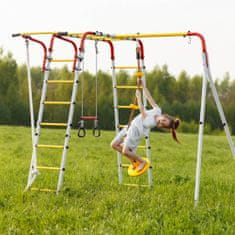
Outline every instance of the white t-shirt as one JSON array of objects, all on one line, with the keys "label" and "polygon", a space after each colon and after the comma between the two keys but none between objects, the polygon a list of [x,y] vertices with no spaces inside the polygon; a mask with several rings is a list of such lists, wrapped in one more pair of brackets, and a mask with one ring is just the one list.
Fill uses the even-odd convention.
[{"label": "white t-shirt", "polygon": [[158,107],[157,107],[150,110],[145,111],[146,113],[146,117],[143,119],[142,115],[140,114],[135,117],[132,122],[131,125],[132,127],[132,125],[138,128],[140,134],[143,135],[147,135],[150,129],[156,126],[157,123],[156,122],[155,116],[161,115],[162,113],[161,109]]}]

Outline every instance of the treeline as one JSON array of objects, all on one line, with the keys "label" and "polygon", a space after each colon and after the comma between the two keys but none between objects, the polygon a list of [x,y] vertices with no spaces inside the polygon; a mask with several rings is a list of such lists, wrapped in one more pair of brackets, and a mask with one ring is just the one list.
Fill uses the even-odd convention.
[{"label": "treeline", "polygon": [[[176,77],[169,73],[167,65],[162,67],[156,66],[152,71],[148,71],[146,75],[147,86],[156,101],[162,109],[165,112],[178,117],[182,120],[181,131],[188,132],[197,132],[199,119],[201,95],[202,75],[189,76],[184,70]],[[1,49],[0,54],[0,124],[19,125],[30,125],[29,115],[27,69],[25,65],[18,65],[10,53],[5,55]],[[113,99],[112,88],[112,78],[110,73],[99,71],[97,75],[98,79],[98,94],[97,98],[98,108],[99,124],[102,129],[114,129]],[[95,115],[96,97],[96,85],[95,75],[86,71],[81,74],[77,98],[78,102],[75,113],[74,120],[75,127],[81,114],[82,102],[82,87],[83,89],[83,101],[84,115]],[[216,81],[216,86],[218,90],[220,98],[224,108],[225,114],[233,134],[235,134],[235,81],[230,79],[228,72],[224,78]],[[221,130],[222,125],[214,102],[209,89],[207,97],[206,120],[207,125],[204,132],[211,133]],[[54,101],[70,101],[71,85],[67,84],[61,85],[55,85],[49,84],[47,100]],[[38,112],[43,76],[40,67],[31,68],[34,103],[34,112],[36,117]],[[54,122],[66,122],[68,110],[68,108],[62,105],[52,106],[45,106],[45,113],[43,121]],[[57,69],[53,69],[50,74],[50,79],[62,80],[69,79],[73,79],[73,75],[67,67]],[[128,105],[133,102],[134,91],[123,89],[119,91],[119,105]],[[118,71],[117,76],[118,84],[124,84],[132,85],[136,84],[136,78],[124,71]],[[129,115],[129,110],[121,110],[120,123],[127,123]],[[89,120],[87,122],[88,127],[92,125]]]}]

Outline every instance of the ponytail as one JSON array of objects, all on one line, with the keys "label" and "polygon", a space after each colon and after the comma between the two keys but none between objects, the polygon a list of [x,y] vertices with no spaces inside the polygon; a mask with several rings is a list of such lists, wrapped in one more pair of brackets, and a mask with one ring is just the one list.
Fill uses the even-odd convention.
[{"label": "ponytail", "polygon": [[176,130],[178,127],[180,123],[180,120],[178,119],[174,119],[176,120],[172,120],[171,131],[173,139],[178,143],[180,143],[178,139],[177,140]]},{"label": "ponytail", "polygon": [[179,126],[180,124],[180,120],[177,118],[175,118],[167,114],[163,114],[165,117],[169,119],[170,123],[168,128],[171,129],[172,136],[174,140],[178,143],[180,143],[178,139],[177,140],[176,130]]}]

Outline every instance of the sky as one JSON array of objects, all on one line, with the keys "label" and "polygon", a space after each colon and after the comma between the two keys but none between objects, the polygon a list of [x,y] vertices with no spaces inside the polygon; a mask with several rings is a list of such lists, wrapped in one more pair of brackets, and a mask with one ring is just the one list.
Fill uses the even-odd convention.
[{"label": "sky", "polygon": [[[42,0],[38,1],[32,0],[8,0],[1,2],[1,9],[0,20],[1,24],[0,45],[6,51],[11,51],[18,64],[25,63],[25,47],[24,40],[20,38],[11,38],[12,33],[43,31],[63,31],[74,32],[97,31],[108,33],[121,34],[187,32],[188,30],[201,33],[205,36],[208,52],[211,71],[214,78],[223,78],[226,72],[230,73],[231,78],[235,79],[235,0],[147,0],[143,1],[137,0],[86,0],[82,1],[78,0],[69,0],[65,1],[55,0]],[[200,41],[195,38],[190,39],[186,38],[158,38],[156,39],[143,39],[145,50],[145,61],[147,70],[151,70],[156,65],[162,65],[167,64],[170,72],[177,76],[183,70],[192,75],[203,73],[202,66]],[[117,57],[117,65],[131,65],[135,64],[135,44],[132,42],[115,43],[115,49]],[[101,70],[110,71],[110,66],[109,51],[104,43],[99,43],[98,65]],[[85,69],[94,71],[95,60],[94,46],[94,42],[86,42],[86,54]],[[39,47],[31,44],[30,49],[31,65],[41,65],[42,53]],[[69,58],[71,54],[71,50],[66,45],[58,44],[55,51],[57,58]],[[44,37],[39,38],[48,42],[48,37]]]}]

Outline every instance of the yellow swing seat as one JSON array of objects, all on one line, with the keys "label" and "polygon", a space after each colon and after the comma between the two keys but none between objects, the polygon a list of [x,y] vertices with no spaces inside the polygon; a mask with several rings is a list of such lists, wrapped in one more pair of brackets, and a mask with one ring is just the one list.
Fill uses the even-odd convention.
[{"label": "yellow swing seat", "polygon": [[139,164],[137,165],[135,169],[133,169],[133,165],[131,164],[128,168],[128,175],[133,177],[142,175],[143,174],[147,171],[150,166],[150,161],[146,158],[144,158],[142,159],[146,161],[146,165],[144,167],[141,171],[136,171],[136,168],[137,170]]}]

